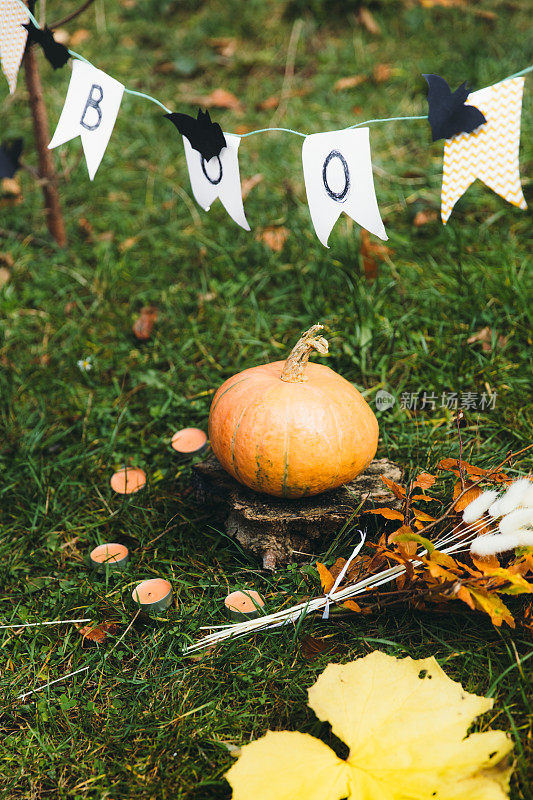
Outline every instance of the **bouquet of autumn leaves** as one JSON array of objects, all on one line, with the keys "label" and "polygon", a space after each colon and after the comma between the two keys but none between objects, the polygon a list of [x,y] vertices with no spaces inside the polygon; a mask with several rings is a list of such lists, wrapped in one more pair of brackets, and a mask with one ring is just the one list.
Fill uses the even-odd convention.
[{"label": "bouquet of autumn leaves", "polygon": [[[325,595],[346,586],[356,586],[369,576],[388,576],[396,585],[392,590],[388,579],[371,582],[356,600],[348,599],[343,604],[352,611],[372,612],[372,608],[405,601],[422,608],[429,602],[436,603],[458,600],[477,610],[487,613],[496,626],[505,622],[512,627],[517,623],[533,630],[532,602],[522,605],[516,620],[501,595],[533,594],[533,584],[527,578],[533,574],[533,484],[529,479],[514,480],[499,470],[482,469],[455,459],[442,459],[436,468],[453,473],[456,478],[451,505],[436,517],[420,507],[441,502],[431,494],[437,477],[423,472],[403,487],[382,475],[382,480],[397,499],[400,507],[371,509],[366,512],[385,518],[393,530],[383,534],[377,544],[373,544],[374,554],[359,554],[348,562],[340,557],[329,570],[324,564],[316,563]],[[389,582],[388,590],[378,589]],[[438,536],[433,540],[434,530],[439,530]],[[391,564],[399,565],[391,571]]]}]

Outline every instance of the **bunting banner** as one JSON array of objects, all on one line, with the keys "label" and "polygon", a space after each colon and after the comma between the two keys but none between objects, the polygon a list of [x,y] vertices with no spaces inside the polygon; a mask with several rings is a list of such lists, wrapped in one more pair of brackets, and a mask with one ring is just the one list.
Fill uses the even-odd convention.
[{"label": "bunting banner", "polygon": [[90,180],[93,180],[104,154],[116,121],[125,87],[120,83],[102,71],[83,61],[75,60],[64,106],[53,137],[48,147],[52,149],[80,135]]},{"label": "bunting banner", "polygon": [[519,166],[520,123],[524,77],[518,77],[503,81],[470,94],[466,103],[479,109],[486,118],[486,123],[478,127],[472,133],[461,133],[446,140],[444,149],[443,176],[441,195],[441,220],[446,224],[457,201],[477,177],[504,199],[523,210],[527,208],[520,181]]},{"label": "bunting banner", "polygon": [[384,240],[388,239],[380,214],[374,187],[369,136],[369,128],[358,128],[315,134],[305,137],[302,149],[303,172],[310,215],[317,235],[322,244],[326,247],[332,228],[343,211],[362,227]]},{"label": "bunting banner", "polygon": [[241,141],[240,137],[230,134],[225,134],[226,146],[221,149],[219,155],[212,156],[208,161],[197,149],[193,149],[187,137],[183,136],[183,141],[191,186],[193,194],[197,202],[205,211],[209,211],[211,205],[218,197],[231,218],[246,231],[250,231],[250,227],[245,216],[241,188],[238,158],[238,150]]},{"label": "bunting banner", "polygon": [[[54,135],[48,147],[52,149],[80,136],[89,176],[93,180],[104,155],[116,121],[124,93],[142,98],[159,106],[181,135],[193,194],[200,207],[207,211],[218,197],[232,220],[246,231],[250,231],[243,204],[238,155],[242,138],[271,130],[297,134],[303,138],[302,165],[309,212],[318,239],[326,248],[332,229],[343,211],[360,226],[385,241],[388,237],[380,214],[374,183],[368,124],[403,121],[424,120],[429,124],[433,141],[444,140],[443,169],[441,193],[441,220],[446,225],[456,203],[477,177],[505,200],[521,209],[527,208],[522,190],[519,171],[520,128],[524,75],[533,71],[533,65],[495,84],[471,93],[465,80],[454,91],[444,78],[434,73],[423,74],[428,86],[428,115],[423,115],[369,120],[343,129],[308,135],[288,128],[265,128],[240,134],[225,133],[217,121],[212,121],[208,111],[199,109],[196,118],[185,113],[172,111],[153,96],[128,88],[55,40],[53,33],[45,24],[43,28],[22,0],[0,0],[0,62],[12,94],[15,90],[18,72],[26,46],[39,45],[53,69],[60,69],[72,59],[72,72],[63,108]],[[0,151],[1,171],[8,174],[18,169],[20,152],[7,144]]]},{"label": "bunting banner", "polygon": [[22,26],[30,22],[29,10],[17,0],[0,0],[0,57],[1,67],[8,83],[10,94],[14,93],[16,88],[18,73],[26,45],[28,31]]}]

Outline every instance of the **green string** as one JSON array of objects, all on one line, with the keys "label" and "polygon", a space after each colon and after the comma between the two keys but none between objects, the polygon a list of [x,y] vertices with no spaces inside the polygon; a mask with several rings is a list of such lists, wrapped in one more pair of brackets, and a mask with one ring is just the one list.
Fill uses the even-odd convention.
[{"label": "green string", "polygon": [[[348,130],[371,124],[400,121],[427,120],[427,115],[398,117],[378,119],[370,119],[347,127],[341,130]],[[308,134],[292,129],[280,127],[272,127],[254,130],[244,134],[234,134],[226,133],[226,135],[234,135],[241,139],[249,137],[256,134],[274,131],[290,133],[305,138]],[[143,98],[157,105],[167,113],[171,113],[169,109],[157,99],[145,93],[125,88],[124,92],[131,95]],[[521,70],[501,80],[501,82],[529,73],[533,71],[533,64]],[[23,1],[24,0],[16,0],[20,5],[24,7],[35,26],[40,28],[39,23]],[[68,52],[72,56],[95,68],[93,64],[79,54],[69,49]]]}]

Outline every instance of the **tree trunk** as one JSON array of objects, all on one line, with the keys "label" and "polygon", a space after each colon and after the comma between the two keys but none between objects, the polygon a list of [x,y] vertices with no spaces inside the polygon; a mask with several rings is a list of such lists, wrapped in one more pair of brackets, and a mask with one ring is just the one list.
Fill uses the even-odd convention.
[{"label": "tree trunk", "polygon": [[39,176],[41,180],[45,204],[47,226],[50,233],[60,247],[64,247],[67,242],[66,234],[57,185],[57,179],[52,155],[48,148],[50,139],[47,115],[43,97],[42,85],[34,46],[28,46],[24,59],[25,77],[29,95],[29,103],[32,116],[36,148],[39,162]]}]

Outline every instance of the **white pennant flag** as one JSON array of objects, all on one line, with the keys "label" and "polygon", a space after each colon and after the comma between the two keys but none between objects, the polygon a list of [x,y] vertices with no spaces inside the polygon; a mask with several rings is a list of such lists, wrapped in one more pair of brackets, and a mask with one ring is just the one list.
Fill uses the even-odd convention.
[{"label": "white pennant flag", "polygon": [[28,31],[22,26],[30,21],[28,9],[16,0],[0,0],[0,54],[1,66],[8,82],[10,94],[13,94],[16,88],[18,72],[24,54],[28,33]]},{"label": "white pennant flag", "polygon": [[241,189],[238,156],[238,150],[240,143],[240,137],[232,134],[224,134],[227,146],[222,149],[219,156],[215,156],[208,161],[196,150],[191,145],[187,138],[183,137],[186,158],[192,191],[197,202],[205,211],[209,211],[211,204],[218,197],[231,218],[240,226],[246,230],[250,230],[244,211]]},{"label": "white pennant flag", "polygon": [[120,106],[124,90],[124,86],[113,78],[91,65],[76,59],[73,63],[72,74],[65,102],[55,133],[48,147],[52,149],[80,135],[90,179],[93,180],[104,154],[113,129]]},{"label": "white pennant flag", "polygon": [[327,247],[328,238],[335,223],[343,211],[360,225],[383,240],[388,239],[379,211],[374,187],[368,127],[313,134],[306,137],[302,149],[303,170],[308,203],[313,224],[319,240]]}]

